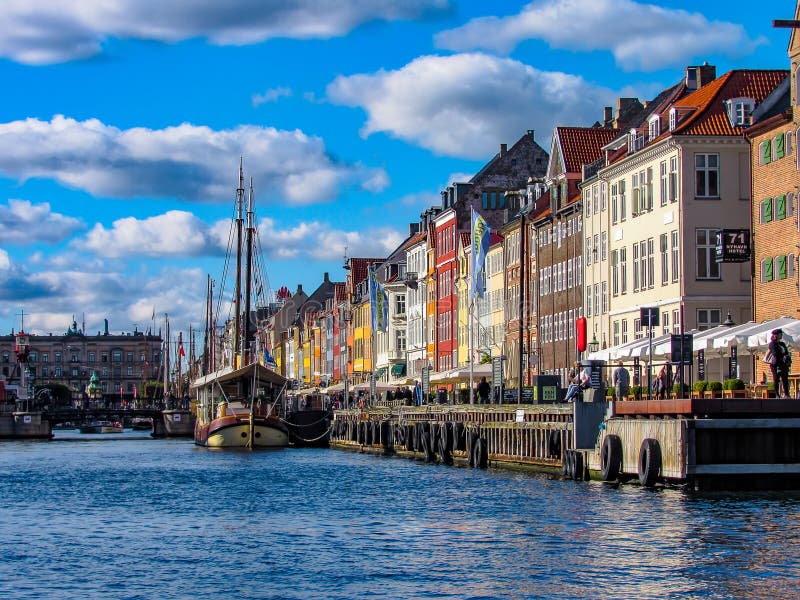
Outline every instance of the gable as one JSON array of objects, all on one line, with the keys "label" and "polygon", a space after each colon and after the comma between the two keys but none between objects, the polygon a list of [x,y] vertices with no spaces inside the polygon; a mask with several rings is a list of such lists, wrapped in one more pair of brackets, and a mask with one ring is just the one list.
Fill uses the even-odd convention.
[{"label": "gable", "polygon": [[564,173],[563,160],[558,129],[557,128],[554,132],[546,176],[548,180],[556,179],[558,176]]}]

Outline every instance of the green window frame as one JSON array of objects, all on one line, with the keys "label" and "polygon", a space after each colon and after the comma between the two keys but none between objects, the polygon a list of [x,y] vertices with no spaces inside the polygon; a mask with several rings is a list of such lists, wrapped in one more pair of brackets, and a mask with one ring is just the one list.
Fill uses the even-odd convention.
[{"label": "green window frame", "polygon": [[767,198],[761,202],[760,208],[761,210],[761,223],[767,223],[773,220],[773,198]]},{"label": "green window frame", "polygon": [[787,210],[786,195],[780,195],[775,198],[775,217],[774,215],[775,220],[783,220],[787,218],[788,214]]}]

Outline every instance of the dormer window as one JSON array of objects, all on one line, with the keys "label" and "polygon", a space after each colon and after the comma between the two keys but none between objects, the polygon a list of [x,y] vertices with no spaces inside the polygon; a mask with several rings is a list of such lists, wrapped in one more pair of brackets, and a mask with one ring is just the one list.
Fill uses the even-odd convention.
[{"label": "dormer window", "polygon": [[752,124],[750,117],[755,105],[754,99],[742,97],[743,98],[735,98],[724,101],[726,108],[729,120],[732,126],[744,126]]},{"label": "dormer window", "polygon": [[655,115],[650,118],[648,125],[648,141],[652,141],[660,135],[660,115]]},{"label": "dormer window", "polygon": [[676,128],[678,118],[677,111],[674,107],[669,110],[669,130],[672,131]]},{"label": "dormer window", "polygon": [[636,151],[641,149],[644,145],[644,136],[638,132],[635,128],[630,130],[629,137],[629,153],[632,153]]}]

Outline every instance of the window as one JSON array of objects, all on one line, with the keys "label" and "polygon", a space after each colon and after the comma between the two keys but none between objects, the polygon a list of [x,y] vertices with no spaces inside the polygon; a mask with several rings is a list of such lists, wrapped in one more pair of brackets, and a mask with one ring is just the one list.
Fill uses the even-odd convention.
[{"label": "window", "polygon": [[652,167],[648,167],[646,171],[646,180],[644,177],[644,172],[640,175],[642,187],[643,210],[650,211],[653,209],[653,171]]},{"label": "window", "polygon": [[606,188],[606,184],[601,181],[600,188],[600,206],[601,212],[605,212],[607,207]]},{"label": "window", "polygon": [[781,220],[786,219],[788,215],[787,206],[787,198],[785,194],[784,195],[780,195],[775,198],[775,207],[774,216],[775,220]]},{"label": "window", "polygon": [[62,369],[61,365],[56,365],[54,369],[54,376],[57,377],[61,377],[62,375]]},{"label": "window", "polygon": [[42,368],[42,376],[45,377],[49,377],[49,366],[45,365],[43,365]]},{"label": "window", "polygon": [[648,126],[648,141],[652,141],[660,135],[660,118],[657,114],[649,119]]},{"label": "window", "polygon": [[743,126],[751,124],[750,118],[754,105],[754,100],[747,98],[735,98],[725,101],[725,105],[728,113],[729,120],[732,126]]},{"label": "window", "polygon": [[632,215],[636,216],[640,213],[641,209],[640,204],[640,198],[639,177],[638,173],[634,173],[632,177],[632,192],[633,196],[632,203]]},{"label": "window", "polygon": [[611,250],[611,260],[612,282],[612,295],[615,297],[619,295],[619,279],[618,250]]},{"label": "window", "polygon": [[771,140],[768,139],[759,144],[759,165],[769,164],[772,160],[772,149]]},{"label": "window", "polygon": [[671,202],[676,202],[678,198],[678,157],[670,157],[669,178],[669,198]]},{"label": "window", "polygon": [[586,298],[585,302],[587,317],[592,317],[592,285],[586,285]]},{"label": "window", "polygon": [[662,335],[666,335],[670,333],[669,321],[670,315],[669,311],[663,311],[661,318],[662,331]]},{"label": "window", "polygon": [[619,207],[618,205],[617,184],[611,184],[611,204],[612,220],[612,224],[617,224],[619,219],[618,214]]},{"label": "window", "polygon": [[31,362],[34,363],[38,361],[38,353],[34,351],[30,351],[28,359],[30,363]]},{"label": "window", "polygon": [[627,257],[626,259],[627,249],[624,247],[619,249],[620,257],[620,293],[624,295],[627,291]]},{"label": "window", "polygon": [[677,309],[672,311],[672,321],[673,333],[678,334],[681,332],[680,315],[680,311]]},{"label": "window", "polygon": [[716,234],[716,230],[712,229],[696,229],[696,236],[697,279],[720,279],[720,272],[719,263],[716,262],[716,252],[715,248]]},{"label": "window", "polygon": [[703,198],[719,198],[719,154],[695,154],[695,161],[696,187],[695,189],[696,197]]},{"label": "window", "polygon": [[600,235],[601,260],[602,261],[607,261],[607,232],[603,231]]},{"label": "window", "polygon": [[592,264],[592,245],[591,236],[586,236],[586,244],[585,248],[586,252],[586,262],[587,266]]},{"label": "window", "polygon": [[761,282],[768,282],[774,279],[773,265],[774,265],[772,258],[766,258],[761,261]]},{"label": "window", "polygon": [[647,242],[644,240],[639,243],[640,265],[640,290],[642,291],[648,286],[647,253]]},{"label": "window", "polygon": [[133,362],[133,358],[134,354],[133,352],[127,352],[126,355],[126,361],[129,362]]},{"label": "window", "polygon": [[671,108],[669,112],[669,130],[672,131],[676,128],[677,122],[677,112],[675,108]]},{"label": "window", "polygon": [[134,375],[134,371],[133,366],[129,364],[127,367],[127,375],[128,377],[132,377]]},{"label": "window", "polygon": [[640,339],[644,337],[644,331],[641,324],[641,319],[636,318],[638,319],[634,319],[634,339]]},{"label": "window", "polygon": [[639,290],[639,247],[638,243],[634,243],[633,246],[633,291],[636,292]]},{"label": "window", "polygon": [[649,238],[647,241],[647,257],[648,279],[648,287],[653,289],[655,280],[654,271],[654,238]]},{"label": "window", "polygon": [[785,137],[783,133],[780,133],[774,137],[773,154],[773,160],[776,160],[782,158],[786,155],[785,142]]},{"label": "window", "polygon": [[594,214],[599,214],[599,187],[596,183],[592,188],[592,209]]},{"label": "window", "polygon": [[659,167],[660,171],[660,206],[666,206],[668,201],[668,183],[667,162],[662,160]]},{"label": "window", "polygon": [[672,264],[672,281],[676,283],[679,279],[679,241],[678,230],[671,231],[671,242]]},{"label": "window", "polygon": [[669,282],[669,257],[668,234],[660,234],[661,276],[662,285],[667,285]]},{"label": "window", "polygon": [[112,351],[112,362],[121,362],[122,360],[122,352],[119,350],[114,350],[116,351]]},{"label": "window", "polygon": [[48,363],[49,361],[49,353],[45,352],[43,352],[42,355],[42,362],[44,363]]},{"label": "window", "polygon": [[760,203],[760,211],[759,209],[761,223],[767,223],[773,220],[773,198],[767,198]]},{"label": "window", "polygon": [[622,338],[621,343],[624,343],[623,344],[628,342],[628,324],[626,319],[623,319],[621,323],[622,329]]},{"label": "window", "polygon": [[96,359],[96,353],[92,351],[88,352],[88,362],[90,363],[94,363]]},{"label": "window", "polygon": [[626,183],[625,180],[621,180],[618,182],[619,202],[620,206],[619,215],[619,221],[626,221],[626,204],[625,187]]},{"label": "window", "polygon": [[58,363],[62,362],[62,353],[60,352],[54,352],[54,360],[57,364]]},{"label": "window", "polygon": [[620,344],[620,321],[614,321],[612,327],[613,334],[612,341],[613,345],[616,346]]},{"label": "window", "polygon": [[594,234],[592,238],[592,258],[593,262],[598,262],[599,258],[599,249],[600,245],[599,240],[599,234]]},{"label": "window", "polygon": [[722,321],[721,318],[722,309],[697,309],[697,329],[704,330],[720,325]]},{"label": "window", "polygon": [[608,295],[607,282],[603,281],[601,284],[601,302],[602,304],[601,309],[603,314],[606,314],[608,311]]},{"label": "window", "polygon": [[395,307],[397,315],[406,314],[406,298],[405,294],[396,294],[395,297],[396,303]]},{"label": "window", "polygon": [[399,329],[395,331],[396,337],[396,349],[400,352],[406,352],[406,331],[403,329]]}]

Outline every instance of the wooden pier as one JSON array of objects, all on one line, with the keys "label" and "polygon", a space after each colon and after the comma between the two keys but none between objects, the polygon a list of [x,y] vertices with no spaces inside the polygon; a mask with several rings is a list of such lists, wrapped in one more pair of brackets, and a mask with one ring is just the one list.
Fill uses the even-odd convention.
[{"label": "wooden pier", "polygon": [[336,448],[393,454],[447,464],[458,462],[474,467],[496,466],[560,472],[564,477],[580,481],[591,478],[616,482],[638,481],[642,485],[670,484],[687,485],[696,489],[800,489],[800,401],[750,398],[656,400],[535,405],[431,405],[419,407],[391,406],[336,411],[331,428],[331,445]]}]

